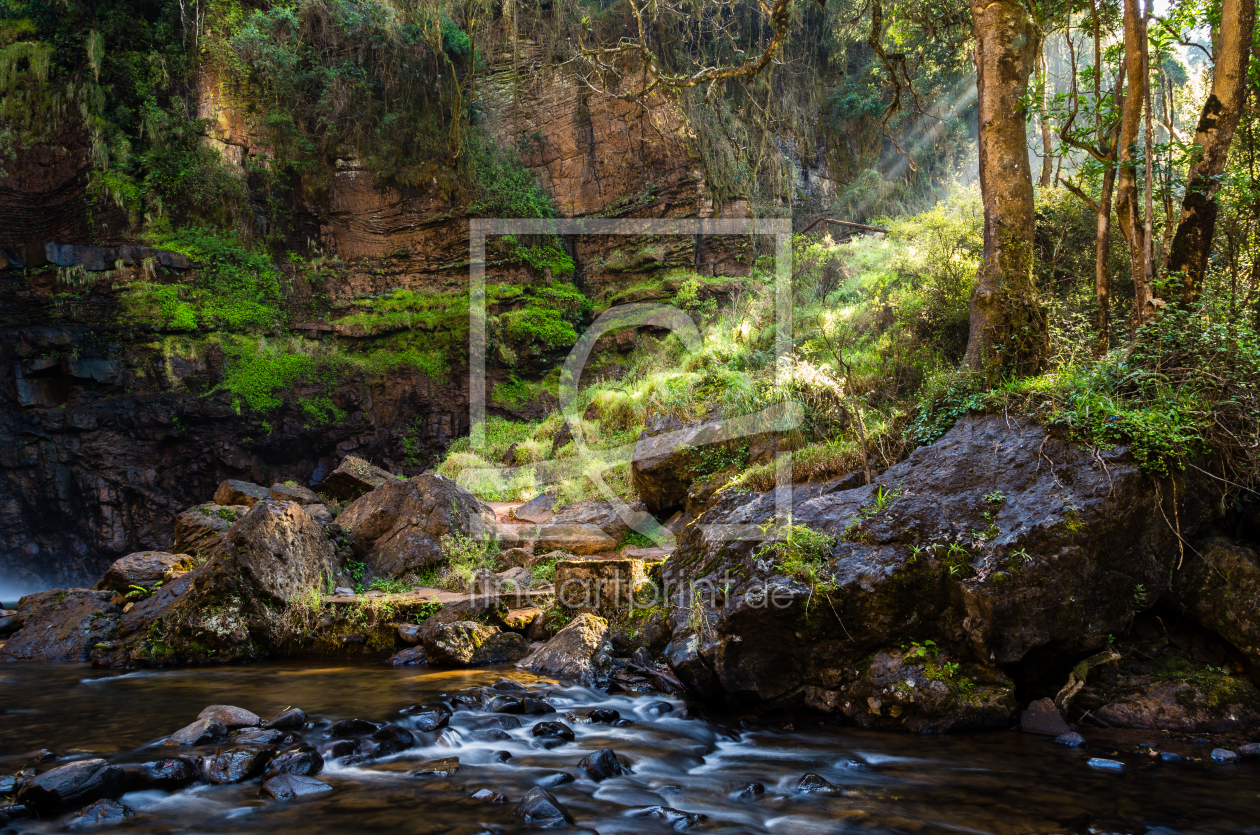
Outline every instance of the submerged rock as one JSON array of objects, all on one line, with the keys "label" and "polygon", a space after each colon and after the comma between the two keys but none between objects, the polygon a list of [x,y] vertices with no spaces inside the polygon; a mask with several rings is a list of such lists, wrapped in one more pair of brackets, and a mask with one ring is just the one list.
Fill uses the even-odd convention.
[{"label": "submerged rock", "polygon": [[72,829],[81,829],[105,826],[117,824],[134,817],[135,813],[131,808],[120,803],[115,800],[104,799],[96,801],[81,809],[67,825]]},{"label": "submerged rock", "polygon": [[523,659],[517,666],[523,670],[574,680],[586,686],[593,686],[597,680],[606,674],[611,663],[610,655],[611,647],[607,640],[609,623],[604,619],[589,613],[581,613],[542,647]]},{"label": "submerged rock", "polygon": [[437,706],[414,705],[401,711],[415,729],[424,732],[435,731],[447,726],[452,713],[444,707]]},{"label": "submerged rock", "polygon": [[631,817],[648,817],[656,819],[676,830],[684,830],[707,819],[707,815],[686,812],[666,806],[656,805],[633,810],[628,813]]},{"label": "submerged rock", "polygon": [[824,795],[839,795],[843,793],[842,789],[816,773],[807,773],[797,782],[796,791],[800,793]]},{"label": "submerged rock", "polygon": [[574,819],[565,807],[552,795],[542,788],[537,786],[530,789],[520,803],[513,811],[513,816],[523,823],[534,825],[556,825],[560,823],[575,824]]},{"label": "submerged rock", "polygon": [[270,797],[277,800],[285,801],[322,794],[332,791],[332,786],[322,781],[312,777],[295,774],[283,774],[264,780],[260,794]]},{"label": "submerged rock", "polygon": [[458,772],[460,767],[460,762],[457,756],[421,762],[415,769],[410,772],[412,776],[419,777],[439,776],[444,777],[452,776]]},{"label": "submerged rock", "polygon": [[126,779],[123,769],[111,765],[101,758],[75,761],[52,769],[31,779],[18,791],[17,800],[42,815],[79,808],[99,799],[117,800],[124,793]]}]

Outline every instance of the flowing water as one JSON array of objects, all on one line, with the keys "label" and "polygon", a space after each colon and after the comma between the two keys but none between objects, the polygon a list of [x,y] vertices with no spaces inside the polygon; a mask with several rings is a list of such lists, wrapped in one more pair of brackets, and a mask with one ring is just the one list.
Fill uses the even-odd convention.
[{"label": "flowing water", "polygon": [[[175,749],[161,747],[162,738],[192,721],[204,705],[233,703],[266,717],[291,706],[304,708],[314,724],[301,733],[318,745],[332,719],[359,718],[408,724],[400,709],[416,703],[437,704],[462,690],[487,687],[506,676],[547,697],[559,715],[524,717],[506,741],[475,741],[474,734],[495,720],[479,710],[457,710],[441,732],[415,733],[417,745],[398,755],[355,767],[330,762],[318,777],[335,787],[330,794],[284,803],[260,797],[258,781],[224,786],[196,785],[180,792],[132,791],[122,801],[138,813],[114,831],[214,833],[465,833],[522,831],[511,812],[516,802],[546,775],[565,770],[580,779],[549,789],[578,820],[573,832],[644,833],[674,831],[665,822],[635,814],[644,807],[665,806],[708,816],[690,832],[753,833],[879,833],[1260,832],[1260,764],[1213,764],[1204,745],[1165,743],[1163,748],[1201,759],[1172,764],[1131,752],[1142,737],[1085,731],[1091,747],[1079,751],[1013,731],[963,736],[913,737],[816,724],[743,726],[692,719],[679,699],[663,714],[659,696],[608,695],[495,668],[452,671],[356,666],[270,664],[246,667],[156,670],[120,674],[71,665],[0,666],[0,775],[21,769],[33,749],[50,748],[63,757],[98,755],[120,764],[162,758]],[[575,766],[585,754],[608,747],[632,761],[632,773],[595,783]],[[563,721],[576,731],[576,740],[551,750],[538,748],[529,728],[546,718]],[[419,760],[458,756],[461,770],[450,778],[413,778],[408,771]],[[622,727],[571,721],[564,713],[611,706],[633,723]],[[843,797],[797,794],[798,780],[813,771],[845,790]],[[1088,758],[1117,747],[1128,768],[1116,774],[1089,767]],[[66,820],[25,820],[9,824],[20,832],[62,832]],[[482,787],[508,795],[511,803],[482,803],[469,795]],[[741,799],[734,792],[752,781],[764,784],[764,794]]]}]

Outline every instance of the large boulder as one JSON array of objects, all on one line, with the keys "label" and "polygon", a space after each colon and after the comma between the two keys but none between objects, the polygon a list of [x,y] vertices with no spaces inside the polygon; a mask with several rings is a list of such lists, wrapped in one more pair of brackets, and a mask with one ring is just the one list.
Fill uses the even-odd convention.
[{"label": "large boulder", "polygon": [[314,491],[296,484],[284,484],[278,483],[272,485],[268,492],[271,499],[282,501],[291,501],[303,505],[311,505],[322,504],[323,500]]},{"label": "large boulder", "polygon": [[589,613],[582,613],[555,635],[551,640],[522,660],[517,666],[522,670],[576,681],[586,686],[594,686],[607,674],[611,659],[611,645],[608,641],[609,624],[605,619]]},{"label": "large boulder", "polygon": [[270,498],[269,490],[256,484],[239,480],[229,479],[220,483],[214,495],[215,504],[227,506],[252,506],[256,503]]},{"label": "large boulder", "polygon": [[1247,656],[1253,664],[1260,664],[1260,556],[1251,548],[1231,540],[1217,537],[1198,544],[1187,552],[1179,570],[1174,577],[1169,599],[1202,625],[1218,634]]},{"label": "large boulder", "polygon": [[726,466],[746,463],[748,455],[748,444],[744,438],[726,439],[722,420],[686,424],[675,418],[660,418],[642,432],[637,440],[631,465],[631,478],[634,488],[648,510],[660,514],[684,507],[693,479]]},{"label": "large boulder", "polygon": [[528,643],[522,635],[510,632],[503,632],[497,627],[471,621],[456,621],[439,625],[424,634],[423,645],[429,663],[448,666],[474,666],[478,665],[516,662],[529,653]]},{"label": "large boulder", "polygon": [[[119,643],[96,661],[112,665],[248,660],[267,656],[277,638],[277,613],[287,603],[299,597],[320,592],[339,570],[334,546],[325,529],[295,503],[265,500],[257,502],[224,536],[207,561],[177,581],[174,588],[164,587],[124,616]],[[138,614],[135,624],[125,620]]]},{"label": "large boulder", "polygon": [[346,456],[334,471],[328,474],[317,486],[317,491],[322,495],[341,501],[352,501],[395,479],[393,474],[362,459],[354,456]]},{"label": "large boulder", "polygon": [[371,576],[398,577],[418,571],[445,557],[441,543],[443,536],[458,535],[474,539],[493,538],[497,532],[494,510],[452,480],[434,473],[427,473],[407,480],[391,478],[381,486],[353,502],[338,516],[338,524],[352,535],[355,553],[366,563]]},{"label": "large boulder", "polygon": [[[762,542],[756,534],[778,516],[774,495],[723,490],[705,513],[686,529],[663,574],[681,604],[695,604],[698,589],[703,613],[679,620],[683,634],[702,622],[692,653],[679,652],[675,673],[702,697],[716,701],[800,703],[808,686],[837,692],[859,677],[858,663],[877,650],[913,639],[933,641],[963,661],[991,666],[1017,664],[1035,649],[1065,658],[1098,649],[1166,590],[1178,555],[1176,534],[1162,515],[1179,519],[1182,536],[1190,536],[1209,515],[1218,492],[1207,482],[1158,491],[1123,448],[1096,451],[1051,437],[1040,426],[1005,416],[966,416],[936,444],[919,449],[868,486],[853,488],[844,480],[795,486],[790,509],[793,526],[775,543]],[[751,534],[731,542],[731,526],[741,526]],[[683,648],[686,635],[675,633],[675,644]]]},{"label": "large boulder", "polygon": [[[547,525],[582,525],[593,526],[618,543],[633,529],[622,516],[618,507],[607,501],[590,499],[569,504],[546,520]],[[624,509],[628,511],[629,521],[637,525],[651,519],[643,503],[637,500],[626,504]],[[538,551],[544,550],[536,547]]]},{"label": "large boulder", "polygon": [[224,535],[241,516],[248,512],[249,507],[241,505],[224,506],[213,503],[208,503],[185,510],[176,516],[172,550],[176,553],[185,553],[195,556],[207,556],[219,543]]},{"label": "large boulder", "polygon": [[113,592],[81,589],[47,591],[25,596],[19,601],[14,618],[22,626],[0,649],[0,661],[87,662],[94,645],[113,639],[122,609],[112,603]]},{"label": "large boulder", "polygon": [[96,587],[99,590],[109,590],[126,593],[137,587],[150,590],[160,582],[168,581],[195,567],[195,559],[188,554],[157,551],[143,551],[127,555],[114,562]]},{"label": "large boulder", "polygon": [[623,608],[631,604],[636,593],[648,586],[648,579],[643,560],[630,558],[618,559],[563,560],[555,564],[555,586],[558,604],[571,609],[586,609]]},{"label": "large boulder", "polygon": [[32,779],[21,788],[17,797],[18,801],[42,815],[80,808],[98,799],[117,799],[123,795],[125,788],[125,775],[123,769],[111,765],[102,759],[85,759],[59,766]]}]

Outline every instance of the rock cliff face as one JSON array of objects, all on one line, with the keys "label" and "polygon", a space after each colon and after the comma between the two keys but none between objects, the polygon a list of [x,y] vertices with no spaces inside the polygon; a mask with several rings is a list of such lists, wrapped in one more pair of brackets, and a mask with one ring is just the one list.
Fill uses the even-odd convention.
[{"label": "rock cliff face", "polygon": [[840,703],[840,695],[860,690],[863,660],[873,652],[927,640],[981,666],[1015,668],[1032,653],[1073,658],[1102,646],[1168,590],[1178,554],[1176,531],[1161,516],[1179,519],[1182,536],[1189,537],[1209,518],[1219,491],[1206,484],[1162,490],[1133,465],[1122,449],[1099,453],[1048,437],[1042,428],[1000,416],[966,417],[936,444],[918,450],[869,485],[847,490],[841,480],[796,488],[791,522],[816,531],[812,540],[802,531],[786,544],[764,548],[756,541],[726,542],[711,524],[760,526],[776,514],[772,496],[728,491],[687,529],[665,571],[674,584],[704,580],[713,593],[705,634],[677,634],[667,654],[680,679],[708,698],[731,703],[789,703],[802,700],[810,687],[813,701]]},{"label": "rock cliff face", "polygon": [[[171,548],[176,513],[202,499],[224,478],[314,483],[347,452],[403,472],[418,472],[467,428],[466,343],[450,347],[448,372],[440,381],[413,367],[342,376],[328,392],[296,386],[291,403],[273,414],[239,413],[218,386],[226,363],[221,347],[121,314],[120,295],[131,282],[147,279],[138,259],[119,249],[67,250],[51,263],[45,243],[113,246],[127,243],[127,220],[87,195],[88,143],[72,123],[55,142],[23,151],[0,186],[0,449],[0,576],[31,586],[84,584],[127,552]],[[743,212],[742,206],[713,206],[687,144],[687,127],[677,109],[658,100],[644,110],[581,86],[538,48],[525,42],[496,51],[481,82],[483,111],[493,115],[488,130],[505,142],[531,137],[525,159],[566,216],[706,216]],[[404,288],[460,287],[467,273],[468,207],[433,184],[404,193],[381,187],[358,159],[334,160],[325,193],[291,207],[295,231],[343,263],[318,285],[286,265],[284,306],[295,338],[371,349],[373,334],[335,322],[354,298]],[[583,292],[606,294],[641,277],[643,269],[671,264],[729,276],[747,272],[747,242],[589,238],[567,242]],[[264,154],[241,107],[212,76],[201,78],[197,115],[209,121],[207,140],[235,164]],[[341,418],[314,425],[294,403],[326,393]],[[195,280],[197,265],[161,259],[156,268],[163,283]],[[528,280],[519,266],[498,263],[494,268],[511,280]],[[316,293],[333,305],[331,318],[311,312]],[[66,299],[78,280],[88,289]]]}]

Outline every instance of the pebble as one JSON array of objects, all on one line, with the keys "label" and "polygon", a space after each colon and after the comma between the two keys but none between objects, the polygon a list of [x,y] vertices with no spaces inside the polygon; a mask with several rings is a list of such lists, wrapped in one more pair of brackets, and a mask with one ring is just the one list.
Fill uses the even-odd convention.
[{"label": "pebble", "polygon": [[1239,759],[1237,754],[1232,750],[1221,748],[1215,748],[1211,753],[1211,758],[1215,761],[1225,763],[1236,763]]},{"label": "pebble", "polygon": [[1123,762],[1116,760],[1096,757],[1088,759],[1087,764],[1091,767],[1100,769],[1120,771],[1125,770],[1126,767]]},{"label": "pebble", "polygon": [[1161,761],[1171,763],[1180,762],[1184,759],[1180,755],[1170,752],[1161,752],[1159,755]]},{"label": "pebble", "polygon": [[1072,747],[1082,747],[1086,745],[1086,741],[1084,737],[1076,732],[1067,732],[1055,738],[1054,743]]}]

